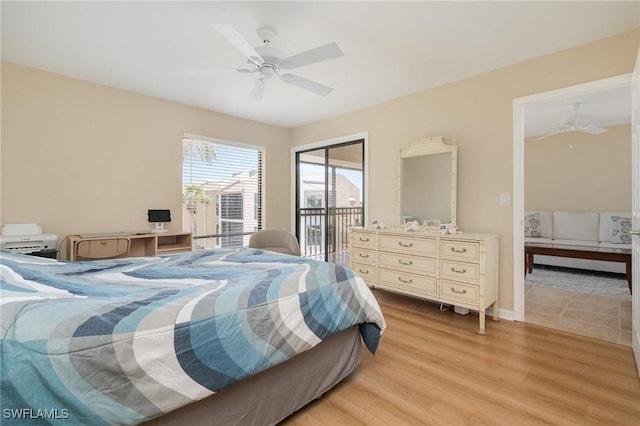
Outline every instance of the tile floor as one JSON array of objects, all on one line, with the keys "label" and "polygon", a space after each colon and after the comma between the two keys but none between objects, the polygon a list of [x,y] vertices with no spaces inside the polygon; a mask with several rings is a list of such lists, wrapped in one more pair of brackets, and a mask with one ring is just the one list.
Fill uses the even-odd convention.
[{"label": "tile floor", "polygon": [[552,288],[525,284],[525,322],[531,323],[572,333],[596,338],[615,343],[631,346],[631,301],[573,292]]}]

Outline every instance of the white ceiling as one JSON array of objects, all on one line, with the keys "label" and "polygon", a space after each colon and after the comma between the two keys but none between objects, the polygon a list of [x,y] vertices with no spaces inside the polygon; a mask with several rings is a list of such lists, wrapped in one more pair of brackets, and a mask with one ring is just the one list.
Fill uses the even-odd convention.
[{"label": "white ceiling", "polygon": [[[355,110],[464,78],[640,27],[640,1],[499,2],[422,1],[352,2],[204,2],[51,2],[11,2],[2,0],[2,60],[10,62],[283,127],[295,127]],[[270,24],[279,34],[271,44],[290,55],[335,41],[345,53],[344,57],[299,68],[291,73],[334,87],[334,91],[324,98],[273,79],[268,82],[265,96],[260,103],[249,101],[249,95],[256,75],[231,72],[196,74],[184,71],[193,68],[246,67],[246,58],[210,25],[219,23],[230,24],[256,47],[260,44],[255,29]],[[528,134],[539,134],[558,125],[560,117],[554,116],[545,123],[526,128]],[[599,116],[600,111],[586,111],[582,111]],[[569,111],[564,105],[562,117]],[[604,110],[612,111],[611,103]]]}]

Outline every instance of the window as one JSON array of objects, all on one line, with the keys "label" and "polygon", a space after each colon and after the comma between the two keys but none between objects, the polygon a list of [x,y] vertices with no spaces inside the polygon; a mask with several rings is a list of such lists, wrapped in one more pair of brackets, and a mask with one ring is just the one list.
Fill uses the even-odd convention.
[{"label": "window", "polygon": [[222,220],[228,219],[232,219],[243,220],[243,212],[242,193],[236,193],[234,194],[221,194],[220,198],[221,202],[221,209],[220,216]]},{"label": "window", "polygon": [[246,246],[251,234],[262,228],[262,161],[264,148],[191,135],[184,135],[183,140],[183,229],[193,232],[196,248],[232,248]]},{"label": "window", "polygon": [[323,206],[323,196],[324,194],[319,192],[315,193],[306,192],[305,194],[306,198],[306,206],[304,207],[311,208],[322,208]]},{"label": "window", "polygon": [[221,247],[243,247],[242,223],[235,223],[231,222],[223,221],[221,226],[222,230]]}]

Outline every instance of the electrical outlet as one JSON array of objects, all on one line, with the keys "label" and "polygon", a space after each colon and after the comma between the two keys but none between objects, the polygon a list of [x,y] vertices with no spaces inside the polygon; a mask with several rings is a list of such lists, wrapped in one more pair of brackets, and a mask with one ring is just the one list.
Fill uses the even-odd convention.
[{"label": "electrical outlet", "polygon": [[504,192],[499,194],[499,205],[502,206],[510,206],[510,193],[506,192]]}]

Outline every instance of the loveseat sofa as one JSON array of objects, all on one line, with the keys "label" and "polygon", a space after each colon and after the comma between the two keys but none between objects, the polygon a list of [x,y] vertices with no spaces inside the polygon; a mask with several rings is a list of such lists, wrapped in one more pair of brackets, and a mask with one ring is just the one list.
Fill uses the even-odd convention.
[{"label": "loveseat sofa", "polygon": [[[587,212],[581,213],[557,211],[526,211],[524,220],[525,242],[551,243],[565,245],[617,248],[631,248],[631,237],[628,233],[631,229],[631,212]],[[625,264],[617,262],[536,255],[535,263],[540,264],[603,271],[621,273],[625,273]]]}]

